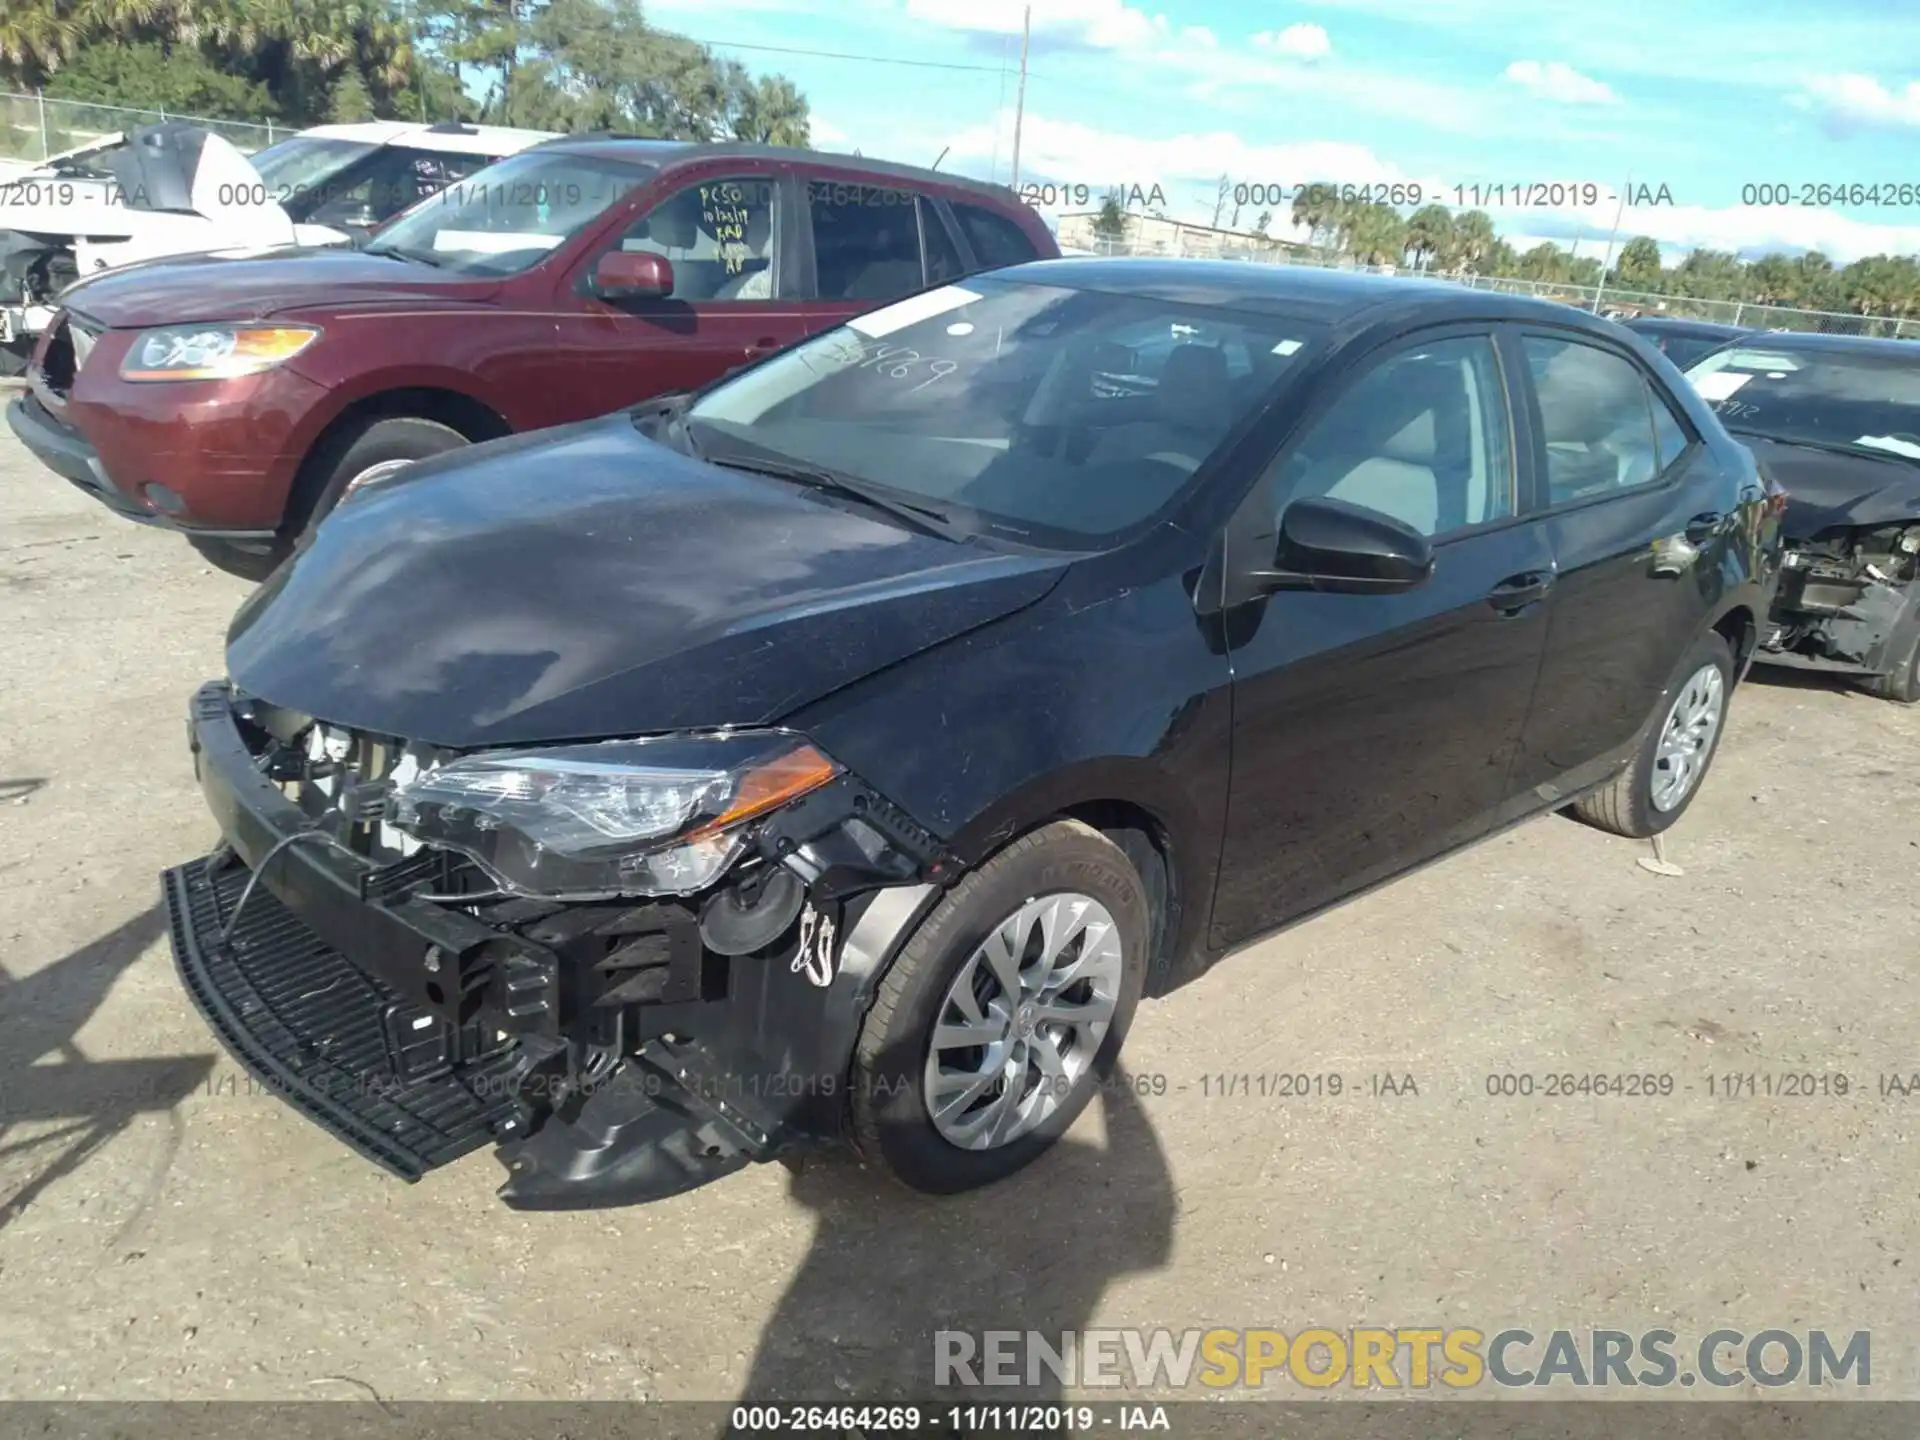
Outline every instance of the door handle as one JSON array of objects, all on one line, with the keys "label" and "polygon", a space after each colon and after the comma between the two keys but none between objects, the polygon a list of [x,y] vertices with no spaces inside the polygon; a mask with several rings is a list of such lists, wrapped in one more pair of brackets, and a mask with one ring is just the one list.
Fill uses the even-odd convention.
[{"label": "door handle", "polygon": [[1717,512],[1705,512],[1694,516],[1689,519],[1683,532],[1684,537],[1689,543],[1698,544],[1707,539],[1721,527],[1725,520],[1724,514]]},{"label": "door handle", "polygon": [[1554,576],[1551,571],[1530,571],[1509,577],[1498,584],[1488,593],[1488,603],[1500,614],[1507,617],[1516,616],[1545,598],[1553,586]]}]

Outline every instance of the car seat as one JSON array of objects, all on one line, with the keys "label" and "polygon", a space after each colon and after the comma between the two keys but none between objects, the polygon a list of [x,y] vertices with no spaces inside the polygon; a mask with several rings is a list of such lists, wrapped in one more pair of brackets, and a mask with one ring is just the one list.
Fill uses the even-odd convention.
[{"label": "car seat", "polygon": [[772,228],[772,214],[770,206],[749,207],[745,230],[743,268],[725,277],[715,289],[713,299],[771,299],[771,264],[770,244]]},{"label": "car seat", "polygon": [[1169,352],[1153,394],[1153,419],[1124,423],[1104,431],[1090,452],[1086,464],[1091,468],[1139,459],[1152,459],[1175,465],[1191,474],[1224,437],[1234,418],[1226,359],[1219,347],[1188,342],[1176,346]]}]

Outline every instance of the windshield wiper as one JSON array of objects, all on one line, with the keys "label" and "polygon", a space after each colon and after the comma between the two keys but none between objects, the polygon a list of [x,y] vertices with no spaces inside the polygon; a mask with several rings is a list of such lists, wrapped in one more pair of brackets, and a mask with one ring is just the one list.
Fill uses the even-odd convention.
[{"label": "windshield wiper", "polygon": [[434,268],[443,268],[445,262],[432,252],[406,247],[368,245],[361,247],[361,253],[419,263]]},{"label": "windshield wiper", "polygon": [[914,528],[942,539],[955,539],[967,533],[944,511],[896,498],[841,472],[790,461],[731,452],[716,454],[709,452],[702,457],[712,465],[788,480],[814,489],[851,498],[894,516]]}]

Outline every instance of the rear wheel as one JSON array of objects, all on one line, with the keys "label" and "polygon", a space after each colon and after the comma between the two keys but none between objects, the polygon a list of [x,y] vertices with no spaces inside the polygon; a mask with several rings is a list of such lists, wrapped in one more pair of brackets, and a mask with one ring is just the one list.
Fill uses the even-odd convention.
[{"label": "rear wheel", "polygon": [[960,882],[921,924],[888,973],[861,1032],[856,1052],[852,1102],[856,1144],[906,1185],[930,1193],[956,1193],[1000,1180],[1035,1160],[1073,1123],[1113,1067],[1143,990],[1150,909],[1141,877],[1117,845],[1083,823],[1059,820],[1014,843]]},{"label": "rear wheel", "polygon": [[1727,640],[1716,632],[1707,632],[1694,643],[1679,670],[1680,680],[1663,695],[1657,723],[1652,727],[1634,761],[1609,786],[1575,803],[1578,816],[1599,828],[1630,838],[1647,838],[1671,828],[1692,803],[1717,750],[1734,681],[1734,657]]}]

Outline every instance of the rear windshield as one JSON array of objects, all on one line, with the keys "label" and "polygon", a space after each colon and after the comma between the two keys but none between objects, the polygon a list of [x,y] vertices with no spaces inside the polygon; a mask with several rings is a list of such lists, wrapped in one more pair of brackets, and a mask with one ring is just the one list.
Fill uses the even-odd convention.
[{"label": "rear windshield", "polygon": [[1688,372],[1688,379],[1730,430],[1766,438],[1856,447],[1920,457],[1920,344],[1915,344],[1913,356],[1813,351],[1783,347],[1770,349],[1763,342],[1726,349],[1707,357]]},{"label": "rear windshield", "polygon": [[977,530],[1048,547],[1087,549],[1109,542],[1150,519],[1185,492],[1194,473],[1289,372],[1310,360],[1324,329],[1286,317],[1200,307],[1151,298],[977,277],[920,294],[853,320],[708,391],[687,412],[695,442],[716,452],[744,444],[763,456],[838,472],[920,504],[934,505]]},{"label": "rear windshield", "polygon": [[377,147],[363,142],[334,138],[296,136],[253,154],[249,160],[264,182],[268,198],[278,203],[320,187],[327,180],[374,151]]}]

